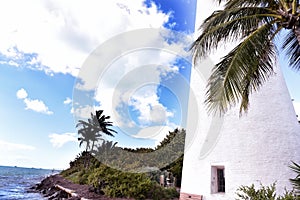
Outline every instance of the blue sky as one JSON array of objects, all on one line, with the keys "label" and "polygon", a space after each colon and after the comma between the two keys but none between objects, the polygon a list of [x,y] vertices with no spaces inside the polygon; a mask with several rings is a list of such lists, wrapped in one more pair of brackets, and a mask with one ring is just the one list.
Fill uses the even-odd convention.
[{"label": "blue sky", "polygon": [[[188,35],[194,32],[195,8],[196,0],[180,0],[176,1],[160,0],[151,1],[137,0],[111,0],[106,2],[97,0],[91,1],[62,1],[58,0],[40,1],[23,1],[11,0],[0,6],[0,21],[2,26],[0,34],[0,106],[1,110],[0,115],[1,124],[0,129],[0,165],[51,168],[66,168],[71,160],[79,153],[77,138],[76,121],[89,115],[89,109],[85,107],[74,110],[72,102],[74,89],[78,81],[77,77],[80,72],[84,62],[93,51],[107,40],[123,32],[143,28],[159,28],[163,27],[178,31],[183,31]],[[179,60],[170,53],[162,52],[141,51],[125,55],[121,58],[114,61],[106,72],[106,76],[99,78],[97,88],[91,88],[88,84],[82,89],[83,94],[93,94],[90,98],[94,107],[104,109],[106,115],[111,115],[113,121],[120,125],[119,132],[114,139],[119,142],[119,146],[153,146],[163,138],[166,132],[176,127],[184,125],[184,110],[180,98],[186,95],[184,88],[177,88],[176,84],[183,76],[187,81],[190,72],[183,60]],[[112,100],[114,94],[125,99],[124,87],[116,86],[119,80],[124,82],[123,78],[132,74],[137,75],[136,81],[144,79],[143,68],[135,72],[131,66],[141,66],[152,63],[154,59],[163,64],[147,74],[148,80],[156,80],[155,84],[145,84],[133,91],[132,97],[113,105]],[[299,73],[293,72],[285,66],[285,59],[281,59],[284,74],[287,78],[287,84],[295,104],[300,112],[300,94],[297,89],[300,80]],[[153,126],[150,131],[161,133],[148,140],[143,130],[149,126]],[[174,41],[173,45],[180,47],[182,41]],[[122,115],[122,109],[128,109],[127,115]],[[122,64],[125,68],[117,68]],[[118,94],[119,88],[122,92]]]}]

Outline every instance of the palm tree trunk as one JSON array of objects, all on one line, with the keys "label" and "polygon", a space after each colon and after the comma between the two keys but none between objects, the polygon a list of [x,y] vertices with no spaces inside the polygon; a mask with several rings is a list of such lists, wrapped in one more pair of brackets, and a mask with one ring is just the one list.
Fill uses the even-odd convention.
[{"label": "palm tree trunk", "polygon": [[[90,162],[91,154],[89,154],[87,162],[87,164],[86,168],[88,168],[90,166]],[[92,148],[91,146],[90,152],[93,150],[95,141],[92,142]]]},{"label": "palm tree trunk", "polygon": [[89,142],[87,142],[86,147],[86,151],[85,149],[86,154],[84,160],[84,168],[88,167],[87,166],[87,158],[88,152]]}]

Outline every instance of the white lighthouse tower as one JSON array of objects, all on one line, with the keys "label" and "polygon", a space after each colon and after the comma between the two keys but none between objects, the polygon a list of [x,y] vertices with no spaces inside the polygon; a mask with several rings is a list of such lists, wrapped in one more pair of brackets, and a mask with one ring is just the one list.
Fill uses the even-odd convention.
[{"label": "white lighthouse tower", "polygon": [[[240,117],[238,109],[232,109],[223,118],[211,117],[206,114],[204,106],[206,79],[209,73],[201,71],[204,67],[212,67],[213,64],[207,63],[200,63],[202,69],[196,67],[192,70],[191,77],[191,87],[189,103],[187,133],[182,176],[182,182],[180,200],[202,199],[205,200],[230,200],[235,199],[237,190],[241,186],[254,184],[259,187],[260,184],[268,186],[275,182],[278,195],[284,193],[285,189],[292,189],[289,179],[296,176],[289,167],[292,161],[300,164],[300,126],[297,120],[290,96],[281,72],[279,66],[275,66],[276,75],[272,76],[269,81],[262,86],[259,91],[252,94],[250,98],[250,107],[248,113]],[[215,8],[211,0],[203,2],[198,1],[197,12],[197,29],[202,20],[209,15]]]}]

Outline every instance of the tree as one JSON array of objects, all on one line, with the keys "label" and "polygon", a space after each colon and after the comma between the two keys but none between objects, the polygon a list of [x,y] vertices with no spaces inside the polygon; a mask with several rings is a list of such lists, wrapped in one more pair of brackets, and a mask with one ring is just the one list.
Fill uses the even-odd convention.
[{"label": "tree", "polygon": [[[79,120],[76,126],[76,128],[81,127],[78,131],[79,135],[81,135],[78,139],[80,142],[80,147],[84,141],[86,144],[86,151],[95,149],[94,148],[95,144],[99,139],[103,140],[102,135],[101,133],[105,133],[105,134],[110,136],[114,136],[113,133],[117,133],[116,131],[108,127],[112,126],[112,122],[106,121],[111,118],[108,116],[103,115],[103,110],[98,110],[100,111],[96,111],[96,115],[95,116],[92,112],[90,117],[87,122],[82,120]],[[91,147],[90,146],[90,142],[91,144],[92,142]]]},{"label": "tree", "polygon": [[113,155],[117,149],[116,145],[117,145],[118,142],[108,141],[103,141],[101,145],[97,145],[95,150],[93,152],[96,158],[101,162],[105,164],[111,164],[112,161],[115,160],[115,156]]},{"label": "tree", "polygon": [[[103,110],[98,110],[100,111],[96,111],[96,115],[95,116],[92,112],[90,117],[87,122],[82,120],[79,120],[76,126],[76,128],[81,127],[78,131],[79,136],[78,139],[80,142],[79,144],[80,148],[83,143],[86,143],[86,147],[85,151],[87,152],[89,151],[93,151],[96,142],[100,140],[104,140],[102,137],[102,133],[103,133],[110,136],[114,136],[113,133],[117,133],[116,131],[108,127],[112,126],[112,122],[106,120],[110,119],[110,116],[107,116],[103,115]],[[88,159],[88,163],[89,163],[90,157],[89,155]],[[86,167],[86,162],[85,165]]]},{"label": "tree", "polygon": [[[85,152],[89,152],[88,151],[90,147],[90,138],[89,133],[91,133],[87,126],[83,125],[82,125],[83,126],[82,128],[78,130],[78,134],[80,135],[78,138],[79,143],[79,147],[81,147],[83,143],[86,143],[86,147]],[[77,123],[77,125],[76,128],[78,125]]]},{"label": "tree", "polygon": [[[194,55],[195,61],[206,57],[221,44],[234,41],[240,41],[238,45],[225,56],[215,65],[207,84],[206,103],[209,112],[223,114],[231,107],[240,104],[240,113],[248,111],[249,101],[249,96],[253,91],[257,91],[260,87],[274,72],[274,61],[279,49],[283,50],[289,60],[289,66],[294,68],[300,71],[300,11],[299,0],[217,0],[218,3],[224,2],[224,9],[213,12],[204,22],[200,27],[201,34],[193,44],[191,48]],[[285,37],[277,37],[282,33]],[[283,39],[278,41],[273,42],[278,39]]]}]

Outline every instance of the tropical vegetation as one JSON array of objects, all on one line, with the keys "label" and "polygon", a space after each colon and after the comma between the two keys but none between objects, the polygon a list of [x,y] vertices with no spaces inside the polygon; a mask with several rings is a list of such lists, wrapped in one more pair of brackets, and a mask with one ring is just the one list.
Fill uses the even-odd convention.
[{"label": "tropical vegetation", "polygon": [[201,33],[191,47],[195,60],[206,58],[212,52],[222,45],[239,41],[238,44],[214,66],[212,73],[208,81],[207,89],[206,104],[209,111],[215,114],[223,114],[233,106],[239,104],[240,109],[240,113],[247,111],[249,106],[249,96],[253,91],[257,91],[262,85],[274,72],[276,55],[282,50],[288,59],[289,66],[300,71],[300,13],[299,0],[217,0],[219,4],[223,4],[224,9],[215,11],[207,18],[204,21],[200,28]]},{"label": "tropical vegetation", "polygon": [[284,191],[286,192],[282,195],[277,195],[276,192],[276,185],[274,182],[273,184],[269,186],[265,186],[261,185],[260,188],[256,189],[253,183],[251,186],[242,186],[238,189],[237,196],[238,196],[237,200],[297,200],[299,199],[293,191]]},{"label": "tropical vegetation", "polygon": [[[113,133],[117,133],[114,129],[110,128],[112,126],[112,122],[106,120],[110,119],[110,116],[107,116],[103,115],[103,110],[98,110],[100,111],[96,111],[96,115],[92,114],[91,112],[91,116],[87,121],[79,120],[75,128],[79,128],[78,132],[79,136],[78,139],[79,143],[79,147],[81,147],[84,142],[85,144],[85,150],[86,152],[91,151],[93,151],[95,147],[95,143],[97,143],[100,141],[104,141],[103,137],[103,133],[109,136],[114,136]],[[86,166],[86,162],[85,165],[83,166]],[[87,165],[89,164],[88,162]]]},{"label": "tropical vegetation", "polygon": [[[171,175],[176,178],[176,182],[174,186],[180,187],[181,181],[181,174],[183,162],[184,141],[185,137],[185,130],[176,129],[168,134],[160,143],[156,148],[139,148],[135,149],[118,147],[116,142],[105,140],[102,136],[103,133],[112,136],[115,132],[111,127],[112,123],[107,121],[109,116],[102,115],[103,111],[99,112],[94,115],[91,112],[91,117],[86,121],[80,120],[77,126],[79,135],[80,146],[85,143],[85,150],[78,155],[75,160],[70,162],[70,168],[64,170],[61,174],[68,179],[75,183],[91,185],[94,191],[97,193],[103,194],[109,197],[117,197],[141,199],[168,199],[177,198],[179,194],[175,187],[164,187],[159,184],[161,175]],[[167,163],[171,160],[174,162]]]}]

